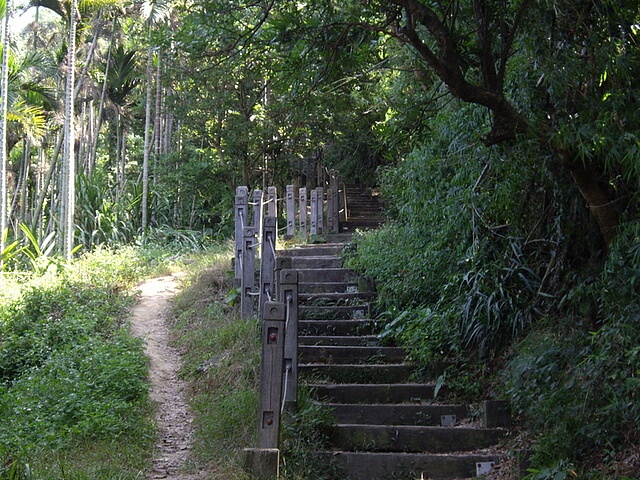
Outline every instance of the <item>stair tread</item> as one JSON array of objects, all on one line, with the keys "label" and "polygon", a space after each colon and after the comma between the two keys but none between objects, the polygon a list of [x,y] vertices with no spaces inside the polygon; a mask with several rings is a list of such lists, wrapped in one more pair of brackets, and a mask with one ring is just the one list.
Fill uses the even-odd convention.
[{"label": "stair tread", "polygon": [[316,456],[327,464],[339,469],[344,477],[353,480],[380,480],[392,478],[403,479],[429,478],[441,480],[456,480],[477,478],[476,464],[480,462],[500,463],[502,456],[489,450],[483,449],[469,452],[451,454],[445,453],[381,452],[354,452],[341,450],[325,451],[317,451]]}]

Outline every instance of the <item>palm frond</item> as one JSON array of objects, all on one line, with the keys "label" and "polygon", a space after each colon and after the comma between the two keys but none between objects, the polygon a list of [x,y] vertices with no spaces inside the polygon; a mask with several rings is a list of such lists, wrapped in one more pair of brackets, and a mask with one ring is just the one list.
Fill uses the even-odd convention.
[{"label": "palm frond", "polygon": [[39,106],[27,105],[23,99],[15,103],[7,116],[8,121],[19,123],[25,133],[34,143],[38,143],[44,136],[46,132],[46,118],[44,110]]}]

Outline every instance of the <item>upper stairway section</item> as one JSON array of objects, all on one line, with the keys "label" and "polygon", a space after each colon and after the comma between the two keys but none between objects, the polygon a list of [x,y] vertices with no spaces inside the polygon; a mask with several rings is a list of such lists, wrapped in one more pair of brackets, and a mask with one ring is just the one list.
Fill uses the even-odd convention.
[{"label": "upper stairway section", "polygon": [[344,233],[352,233],[359,229],[374,229],[379,227],[385,220],[383,212],[383,206],[380,200],[379,190],[353,184],[345,184],[341,187],[345,190],[343,197],[345,203],[344,210],[344,219],[341,224],[339,229]]}]

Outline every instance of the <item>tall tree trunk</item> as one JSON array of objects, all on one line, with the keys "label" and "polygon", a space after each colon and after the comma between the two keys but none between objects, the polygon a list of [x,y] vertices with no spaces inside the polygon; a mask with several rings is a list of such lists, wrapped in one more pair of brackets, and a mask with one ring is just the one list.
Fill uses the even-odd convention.
[{"label": "tall tree trunk", "polygon": [[592,164],[584,162],[565,150],[558,151],[565,161],[565,165],[571,174],[575,183],[587,204],[588,208],[598,224],[600,230],[608,246],[617,235],[620,222],[620,215],[617,210],[617,201],[609,197],[599,184],[596,170]]},{"label": "tall tree trunk", "polygon": [[100,132],[103,120],[104,112],[104,108],[108,83],[108,78],[110,67],[113,47],[116,28],[116,23],[114,20],[111,32],[110,37],[103,82],[95,129],[95,133],[92,146],[90,150],[89,169],[90,174],[94,174]]},{"label": "tall tree trunk", "polygon": [[23,143],[24,145],[24,161],[23,170],[22,175],[23,179],[20,190],[20,215],[19,213],[20,223],[28,223],[29,219],[27,217],[28,213],[29,195],[28,181],[31,164],[31,142],[26,138]]},{"label": "tall tree trunk", "polygon": [[[49,169],[42,182],[35,207],[33,213],[31,228],[33,232],[37,227],[39,232],[40,230],[44,203],[52,181],[55,172],[58,159],[64,140],[64,132],[58,137],[54,151],[52,155]],[[54,200],[52,194],[50,205],[54,205]]]},{"label": "tall tree trunk", "polygon": [[[3,268],[3,258],[2,254],[5,249],[5,233],[7,229],[8,197],[7,158],[8,154],[7,147],[7,141],[8,81],[9,47],[8,37],[9,33],[10,2],[11,1],[7,0],[5,6],[2,42],[2,71],[0,77],[1,100],[0,103],[0,274]],[[0,281],[3,277],[0,275]]]},{"label": "tall tree trunk", "polygon": [[[153,169],[151,173],[152,183],[154,190],[157,185],[157,175],[160,156],[162,152],[163,133],[163,118],[162,113],[163,97],[162,93],[163,91],[161,79],[162,69],[162,59],[160,51],[157,52],[156,85],[155,109],[153,134],[154,142],[154,156]],[[151,203],[151,213],[150,217],[152,226],[157,224],[157,198]]]},{"label": "tall tree trunk", "polygon": [[75,78],[75,68],[76,28],[78,11],[77,0],[72,0],[69,23],[69,39],[65,96],[64,146],[63,153],[65,173],[63,179],[64,190],[63,209],[63,249],[67,261],[71,261],[74,239],[75,224],[74,220],[75,212],[75,177],[76,173],[74,147],[75,149],[74,120]]},{"label": "tall tree trunk", "polygon": [[146,91],[145,116],[144,146],[143,159],[142,182],[141,217],[142,236],[146,235],[148,216],[148,191],[149,169],[149,161],[151,146],[151,121],[153,70],[153,51],[150,45],[148,51],[146,78],[147,82]]},{"label": "tall tree trunk", "polygon": [[122,196],[124,189],[124,174],[125,167],[124,150],[122,147],[124,140],[123,118],[118,109],[116,116],[116,164],[117,194],[118,198]]}]

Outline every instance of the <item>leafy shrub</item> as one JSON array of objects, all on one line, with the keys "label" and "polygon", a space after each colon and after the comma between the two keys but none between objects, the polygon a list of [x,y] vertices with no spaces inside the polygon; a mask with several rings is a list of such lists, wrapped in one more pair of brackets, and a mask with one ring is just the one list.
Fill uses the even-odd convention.
[{"label": "leafy shrub", "polygon": [[468,107],[445,109],[440,112],[442,122],[436,135],[422,147],[415,150],[397,165],[381,172],[382,190],[393,220],[381,229],[355,237],[356,253],[349,254],[348,265],[374,280],[386,318],[391,321],[384,332],[417,350],[420,362],[441,356],[474,353],[487,357],[498,354],[526,330],[552,306],[553,295],[546,292],[557,288],[567,252],[562,244],[565,225],[560,219],[562,205],[557,186],[545,173],[544,160],[533,164],[527,153],[528,144],[506,149],[487,150],[459,126],[470,117],[483,121],[476,109]]},{"label": "leafy shrub", "polygon": [[8,283],[15,291],[3,296],[0,306],[0,418],[0,465],[17,458],[41,472],[56,467],[40,460],[40,455],[54,457],[63,447],[67,455],[74,453],[74,447],[88,441],[94,446],[105,442],[117,450],[117,439],[126,437],[126,441],[137,454],[130,462],[140,462],[141,449],[150,439],[152,430],[148,417],[147,390],[147,364],[143,354],[141,342],[130,337],[122,321],[133,299],[130,288],[148,268],[132,249],[123,249],[118,252],[102,250],[92,255],[87,254],[60,272],[48,270],[41,276],[31,275],[25,284]]},{"label": "leafy shrub", "polygon": [[[507,371],[507,392],[518,412],[526,419],[528,428],[537,437],[535,461],[539,467],[549,467],[562,460],[566,460],[578,463],[595,457],[607,463],[613,460],[620,449],[627,445],[637,445],[640,440],[640,367],[640,326],[637,321],[640,316],[640,305],[635,287],[640,270],[640,256],[638,252],[639,226],[637,222],[627,224],[612,249],[600,280],[576,288],[567,301],[573,305],[575,314],[563,322],[531,334],[517,349]],[[581,305],[585,302],[589,303],[594,299],[598,300],[598,319],[589,331],[584,329],[585,323],[580,317]]]},{"label": "leafy shrub", "polygon": [[16,379],[3,394],[3,416],[6,422],[0,432],[0,437],[4,445],[18,445],[22,444],[57,447],[67,444],[70,439],[104,437],[114,438],[139,425],[144,409],[140,408],[146,400],[146,363],[142,355],[140,342],[132,340],[124,331],[119,331],[113,341],[91,339],[55,353],[41,366]]}]

